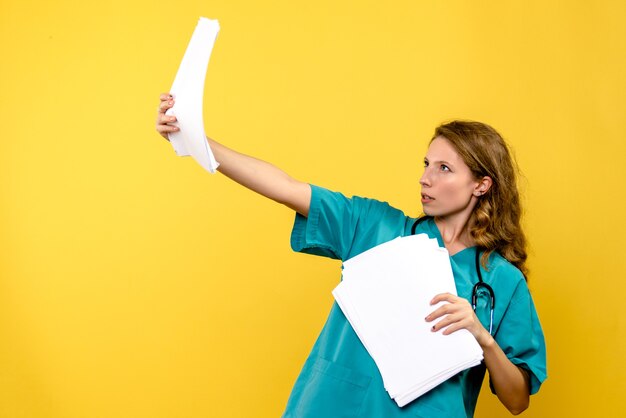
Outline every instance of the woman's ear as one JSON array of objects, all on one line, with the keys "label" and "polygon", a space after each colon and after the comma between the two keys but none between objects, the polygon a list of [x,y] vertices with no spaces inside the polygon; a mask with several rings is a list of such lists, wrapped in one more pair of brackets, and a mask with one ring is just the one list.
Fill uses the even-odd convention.
[{"label": "woman's ear", "polygon": [[475,197],[479,197],[485,194],[491,187],[493,182],[490,176],[485,176],[481,179],[480,179],[475,188],[473,193]]}]

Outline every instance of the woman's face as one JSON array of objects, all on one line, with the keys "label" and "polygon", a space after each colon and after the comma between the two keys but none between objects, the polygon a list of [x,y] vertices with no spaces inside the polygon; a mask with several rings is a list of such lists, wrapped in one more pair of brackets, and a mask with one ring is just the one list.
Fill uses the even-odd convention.
[{"label": "woman's face", "polygon": [[442,136],[438,136],[431,143],[424,160],[424,172],[420,180],[423,209],[425,215],[442,217],[463,212],[471,213],[476,203],[475,195],[480,193],[480,182],[474,178],[469,168],[448,140]]}]

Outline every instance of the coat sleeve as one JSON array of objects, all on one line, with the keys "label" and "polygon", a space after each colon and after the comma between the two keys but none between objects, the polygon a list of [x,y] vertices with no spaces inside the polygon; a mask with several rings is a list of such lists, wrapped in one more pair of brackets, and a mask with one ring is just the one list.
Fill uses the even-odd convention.
[{"label": "coat sleeve", "polygon": [[323,256],[342,260],[346,260],[352,256],[388,239],[395,238],[404,225],[406,218],[402,212],[393,208],[385,202],[360,197],[356,196],[349,198],[340,193],[331,191],[311,184],[311,199],[308,218],[297,213],[291,235],[291,246],[294,251]]},{"label": "coat sleeve", "polygon": [[518,282],[502,320],[500,327],[496,336],[496,341],[512,363],[528,371],[530,379],[530,393],[534,394],[538,391],[543,381],[547,378],[546,365],[546,349],[544,336],[533,301],[525,280],[521,278]]}]

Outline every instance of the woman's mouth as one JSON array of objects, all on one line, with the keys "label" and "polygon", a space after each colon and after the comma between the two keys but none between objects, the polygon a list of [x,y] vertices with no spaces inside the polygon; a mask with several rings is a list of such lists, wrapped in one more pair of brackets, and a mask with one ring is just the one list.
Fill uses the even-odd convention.
[{"label": "woman's mouth", "polygon": [[424,204],[432,202],[434,200],[435,200],[434,198],[426,194],[421,193],[421,202]]}]

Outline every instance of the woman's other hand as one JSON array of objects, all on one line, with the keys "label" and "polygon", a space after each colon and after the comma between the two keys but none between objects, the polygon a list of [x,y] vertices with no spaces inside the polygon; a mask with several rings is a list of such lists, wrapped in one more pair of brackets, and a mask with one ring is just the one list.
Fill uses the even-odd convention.
[{"label": "woman's other hand", "polygon": [[173,125],[177,120],[175,116],[166,115],[165,112],[174,106],[174,98],[168,93],[162,93],[160,96],[160,103],[158,109],[156,124],[156,129],[159,134],[169,141],[168,133],[175,132],[179,130],[178,126]]},{"label": "woman's other hand", "polygon": [[443,329],[443,334],[447,335],[461,329],[467,329],[476,339],[483,350],[484,359],[495,393],[503,404],[512,414],[517,415],[529,407],[530,386],[528,372],[523,368],[513,364],[477,318],[469,302],[465,299],[448,293],[435,295],[431,302],[431,306],[439,302],[448,302],[438,308],[425,318],[429,322],[441,317],[442,319],[432,327],[433,332]]},{"label": "woman's other hand", "polygon": [[439,307],[425,318],[428,323],[442,317],[431,329],[434,333],[444,328],[443,334],[448,335],[461,329],[466,329],[475,337],[477,341],[482,347],[491,341],[491,337],[487,330],[482,326],[470,304],[466,299],[447,293],[437,294],[429,304],[434,305],[440,302],[448,302]]}]

